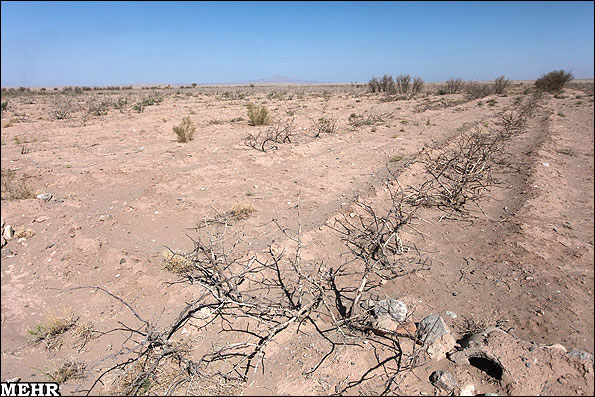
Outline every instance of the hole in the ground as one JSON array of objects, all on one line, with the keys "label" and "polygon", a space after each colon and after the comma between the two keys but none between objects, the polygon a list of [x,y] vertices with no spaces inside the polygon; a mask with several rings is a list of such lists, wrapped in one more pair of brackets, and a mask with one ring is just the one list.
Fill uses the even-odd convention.
[{"label": "hole in the ground", "polygon": [[503,368],[499,364],[492,360],[488,358],[484,357],[469,357],[469,363],[473,366],[488,374],[490,376],[498,380],[502,379],[503,372]]}]

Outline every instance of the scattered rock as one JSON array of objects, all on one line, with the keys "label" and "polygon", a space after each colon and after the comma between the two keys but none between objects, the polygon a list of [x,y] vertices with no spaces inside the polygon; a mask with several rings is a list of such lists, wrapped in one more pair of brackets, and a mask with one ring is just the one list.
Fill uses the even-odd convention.
[{"label": "scattered rock", "polygon": [[14,256],[14,254],[11,250],[7,249],[3,248],[5,249],[1,249],[1,255],[0,255],[2,259],[7,258]]},{"label": "scattered rock", "polygon": [[3,236],[6,240],[10,240],[13,238],[14,234],[14,230],[11,225],[6,225],[3,230]]},{"label": "scattered rock", "polygon": [[427,352],[430,358],[434,360],[439,361],[447,356],[445,354],[453,350],[456,344],[454,337],[450,334],[446,334],[436,339],[431,343],[427,347]]},{"label": "scattered rock", "polygon": [[122,264],[124,264],[126,262],[126,258],[121,258],[119,263]]},{"label": "scattered rock", "polygon": [[377,317],[388,315],[393,319],[397,321],[405,321],[407,317],[407,313],[408,309],[406,304],[398,300],[394,299],[385,299],[374,303],[373,308],[374,315]]},{"label": "scattered rock", "polygon": [[435,386],[446,391],[452,391],[457,385],[456,379],[452,375],[451,373],[442,371],[434,371],[430,376],[430,382]]},{"label": "scattered rock", "polygon": [[6,239],[3,237],[1,237],[1,245],[0,247],[4,247],[7,243]]},{"label": "scattered rock", "polygon": [[450,334],[450,331],[448,327],[442,317],[437,314],[432,314],[427,316],[421,320],[418,327],[420,340],[424,345],[429,345],[435,340],[439,338],[444,335]]},{"label": "scattered rock", "polygon": [[211,309],[207,307],[203,307],[195,313],[194,317],[200,318],[201,319],[205,319],[211,316],[212,313]]},{"label": "scattered rock", "polygon": [[547,349],[555,349],[560,350],[565,353],[567,352],[566,348],[563,345],[559,344],[553,344],[551,345],[550,345],[542,346]]},{"label": "scattered rock", "polygon": [[41,223],[46,221],[50,219],[50,217],[48,216],[42,216],[35,218],[33,222]]},{"label": "scattered rock", "polygon": [[475,386],[472,384],[467,384],[460,389],[459,396],[474,396],[475,394]]},{"label": "scattered rock", "polygon": [[45,193],[37,195],[37,198],[43,201],[50,201],[52,199],[53,195],[50,193]]},{"label": "scattered rock", "polygon": [[362,302],[362,306],[367,310],[371,310],[373,317],[371,326],[373,332],[379,335],[383,335],[390,333],[406,336],[414,336],[417,330],[415,324],[411,321],[407,321],[407,315],[408,309],[405,303],[395,299],[387,299],[378,301],[369,300]]},{"label": "scattered rock", "polygon": [[594,363],[594,356],[587,352],[581,350],[575,349],[567,353],[569,356],[578,358],[580,360],[587,361],[591,361],[589,362]]},{"label": "scattered rock", "polygon": [[451,311],[446,311],[445,314],[453,319],[456,319],[458,317],[456,313]]}]

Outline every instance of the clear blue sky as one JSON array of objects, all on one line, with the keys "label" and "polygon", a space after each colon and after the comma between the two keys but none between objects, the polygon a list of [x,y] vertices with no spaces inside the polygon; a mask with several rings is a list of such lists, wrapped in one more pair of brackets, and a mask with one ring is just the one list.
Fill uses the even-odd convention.
[{"label": "clear blue sky", "polygon": [[491,80],[504,73],[509,79],[533,79],[554,69],[571,70],[577,78],[594,78],[594,2],[283,2],[279,3],[263,2],[23,2],[1,1],[1,86],[97,85],[151,83],[208,83],[244,81],[282,75],[298,79],[326,82],[365,82],[373,75],[406,73],[422,77],[426,81],[444,81],[452,76],[470,80]]}]

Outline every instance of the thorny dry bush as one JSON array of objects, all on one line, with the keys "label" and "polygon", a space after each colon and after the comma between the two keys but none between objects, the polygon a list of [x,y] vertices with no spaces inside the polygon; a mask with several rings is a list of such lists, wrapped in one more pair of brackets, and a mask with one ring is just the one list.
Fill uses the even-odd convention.
[{"label": "thorny dry bush", "polygon": [[365,125],[373,125],[385,122],[387,118],[389,118],[392,114],[392,112],[385,112],[387,113],[375,114],[371,113],[367,113],[363,115],[358,115],[360,114],[353,113],[349,116],[348,121],[349,124],[354,130],[359,127]]},{"label": "thorny dry bush", "polygon": [[265,130],[261,130],[256,134],[248,134],[244,139],[244,144],[247,146],[263,152],[278,149],[278,144],[291,143],[292,138],[296,133],[296,128],[293,117],[286,120],[281,120]]},{"label": "thorny dry bush", "polygon": [[55,102],[52,108],[49,112],[49,115],[53,118],[57,120],[63,120],[69,118],[74,111],[75,113],[75,105],[72,99],[65,96],[59,95],[55,98]]},{"label": "thorny dry bush", "polygon": [[470,215],[465,205],[472,202],[479,207],[479,201],[483,198],[489,187],[495,183],[492,172],[493,166],[503,154],[504,146],[512,136],[523,131],[529,118],[533,116],[538,107],[539,95],[534,95],[522,103],[518,104],[510,110],[506,110],[498,114],[496,124],[498,128],[494,131],[483,131],[481,126],[477,125],[469,132],[463,134],[453,146],[440,151],[435,156],[427,152],[421,160],[427,176],[423,183],[418,187],[409,187],[408,201],[413,205],[434,206],[454,214]]},{"label": "thorny dry bush", "polygon": [[[289,242],[286,248],[276,248],[271,242],[266,255],[237,251],[243,236],[231,231],[227,224],[206,224],[198,229],[198,238],[192,239],[195,249],[182,255],[184,266],[177,269],[180,280],[170,284],[187,283],[196,288],[195,298],[186,304],[171,324],[161,328],[143,318],[132,306],[103,287],[80,287],[75,289],[89,288],[103,291],[126,306],[136,318],[137,325],[120,324],[116,330],[129,335],[119,350],[108,358],[117,362],[101,373],[86,392],[91,393],[100,384],[119,394],[134,395],[160,391],[173,393],[185,386],[187,393],[201,383],[221,379],[224,383],[237,384],[247,381],[250,374],[264,369],[267,346],[282,332],[295,332],[319,336],[328,346],[326,353],[320,355],[314,365],[303,372],[304,376],[313,373],[342,345],[373,349],[378,364],[365,370],[360,378],[345,383],[343,391],[367,382],[372,372],[387,391],[395,387],[397,374],[416,367],[418,350],[414,342],[410,351],[404,352],[397,336],[391,334],[377,335],[370,333],[371,315],[363,301],[371,297],[375,288],[384,280],[395,278],[409,271],[427,269],[428,263],[404,247],[399,235],[400,231],[414,216],[405,212],[402,188],[392,195],[389,211],[381,217],[371,205],[362,204],[362,217],[358,224],[339,220],[336,229],[351,252],[351,259],[335,269],[328,268],[324,262],[302,260],[302,225],[293,232],[272,220]],[[198,332],[214,329],[227,336],[224,343],[215,341],[199,358],[191,359],[192,347],[179,341],[175,336],[178,331],[191,325]],[[416,335],[408,334],[411,340],[416,341]],[[295,206],[299,220],[299,205]]]},{"label": "thorny dry bush", "polygon": [[314,137],[317,138],[321,137],[324,134],[334,134],[337,130],[337,121],[335,118],[327,117],[321,117],[317,120],[312,120],[312,129],[314,133]]}]

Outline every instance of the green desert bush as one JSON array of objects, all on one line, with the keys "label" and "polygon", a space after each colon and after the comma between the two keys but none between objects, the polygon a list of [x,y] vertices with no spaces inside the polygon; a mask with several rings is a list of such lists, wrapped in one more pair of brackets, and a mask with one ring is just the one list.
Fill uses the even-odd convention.
[{"label": "green desert bush", "polygon": [[471,100],[476,99],[482,98],[492,94],[494,91],[493,86],[490,84],[481,83],[473,81],[466,84],[464,88],[466,97]]},{"label": "green desert bush", "polygon": [[377,77],[373,77],[369,80],[368,85],[370,92],[374,93],[376,92],[380,92],[380,83]]},{"label": "green desert bush", "polygon": [[250,102],[247,106],[248,117],[251,125],[255,126],[264,125],[268,125],[272,123],[272,119],[267,108],[263,106],[261,107],[257,106]]},{"label": "green desert bush", "polygon": [[182,122],[178,125],[173,127],[173,131],[175,132],[178,138],[178,142],[187,142],[192,140],[196,129],[193,123],[188,116],[183,118]]},{"label": "green desert bush", "polygon": [[493,86],[493,90],[494,94],[498,95],[502,95],[505,94],[507,89],[510,84],[510,80],[506,79],[504,75],[502,75],[495,79]]},{"label": "green desert bush", "polygon": [[412,84],[411,93],[412,95],[416,95],[422,92],[424,84],[423,80],[419,77],[415,77]]},{"label": "green desert bush", "polygon": [[574,78],[573,74],[571,72],[567,72],[563,70],[556,70],[543,75],[535,82],[535,86],[539,91],[553,93],[557,93],[561,91],[564,86]]},{"label": "green desert bush", "polygon": [[455,78],[451,77],[439,91],[440,94],[454,94],[458,93],[462,91],[464,87],[464,81],[460,78]]},{"label": "green desert bush", "polygon": [[398,75],[395,79],[395,89],[396,93],[400,94],[405,95],[409,94],[410,88],[411,79],[410,75],[406,75],[402,74],[403,75]]}]

